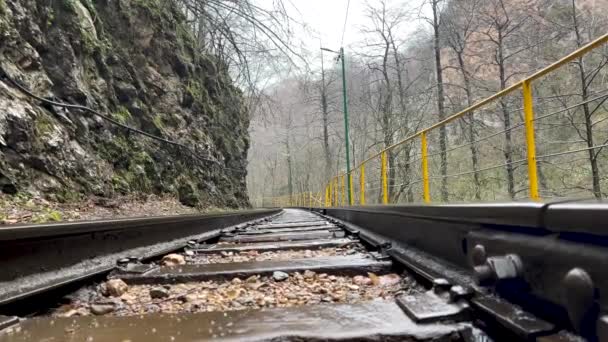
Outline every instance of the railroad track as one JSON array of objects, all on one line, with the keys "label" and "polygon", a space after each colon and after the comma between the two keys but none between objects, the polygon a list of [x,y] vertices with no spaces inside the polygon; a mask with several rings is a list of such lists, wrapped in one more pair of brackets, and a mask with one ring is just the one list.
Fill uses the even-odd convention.
[{"label": "railroad track", "polygon": [[[80,273],[70,269],[64,257],[54,263],[67,274],[10,290],[1,291],[0,341],[136,341],[265,340],[448,341],[533,340],[546,341],[577,341],[576,329],[562,322],[542,319],[498,295],[501,289],[485,285],[492,278],[511,289],[521,285],[517,280],[523,262],[516,254],[490,258],[477,247],[471,254],[476,260],[475,277],[456,266],[414,248],[406,248],[382,235],[338,218],[360,221],[366,215],[380,215],[394,226],[400,224],[394,217],[400,215],[370,209],[364,212],[287,209],[282,211],[257,211],[235,217],[230,215],[212,218],[172,218],[162,224],[154,220],[136,222],[134,226],[143,229],[152,223],[167,235],[166,225],[171,222],[180,233],[171,237],[172,244],[167,245],[168,236],[157,235],[155,240],[145,239],[146,233],[133,237],[133,223],[115,222],[114,236],[133,239],[131,246],[146,244],[145,248],[130,248],[127,253],[112,253],[115,264]],[[5,240],[22,238],[22,246],[39,245],[46,241],[77,239],[67,235],[67,226],[43,233],[27,227],[5,233]],[[83,226],[72,227],[82,241],[108,229],[89,227],[90,233],[82,232]],[[36,278],[37,274],[24,274],[20,279]],[[601,332],[591,338],[603,341]]]}]

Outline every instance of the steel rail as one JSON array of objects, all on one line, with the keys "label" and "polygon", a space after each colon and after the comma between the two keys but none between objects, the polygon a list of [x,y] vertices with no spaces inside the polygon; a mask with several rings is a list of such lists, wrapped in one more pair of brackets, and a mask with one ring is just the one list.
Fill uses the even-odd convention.
[{"label": "steel rail", "polygon": [[281,211],[277,209],[270,210],[246,210],[217,214],[212,214],[106,220],[83,222],[69,222],[52,224],[7,226],[0,229],[0,306],[104,272],[114,267],[118,259],[135,256],[151,257],[184,247],[190,239],[202,239],[204,235],[208,238],[218,234],[220,230],[244,223],[267,218]]}]

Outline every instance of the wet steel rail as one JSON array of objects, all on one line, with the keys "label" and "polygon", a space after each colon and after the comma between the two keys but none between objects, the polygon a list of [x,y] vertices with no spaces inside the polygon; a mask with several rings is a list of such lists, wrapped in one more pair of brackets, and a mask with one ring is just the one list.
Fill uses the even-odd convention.
[{"label": "wet steel rail", "polygon": [[105,221],[47,226],[28,226],[0,229],[1,258],[0,317],[0,341],[199,341],[204,340],[385,341],[580,341],[582,336],[590,341],[606,341],[607,238],[600,222],[608,212],[603,203],[572,203],[553,204],[527,203],[485,205],[351,207],[246,211],[233,214]]}]

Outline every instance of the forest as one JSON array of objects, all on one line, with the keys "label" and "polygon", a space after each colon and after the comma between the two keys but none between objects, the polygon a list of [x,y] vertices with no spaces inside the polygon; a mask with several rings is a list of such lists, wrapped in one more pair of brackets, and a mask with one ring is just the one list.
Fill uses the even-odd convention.
[{"label": "forest", "polygon": [[[404,2],[378,0],[365,3],[365,21],[358,24],[357,42],[345,48],[349,136],[354,202],[360,203],[360,163],[365,161],[365,203],[381,203],[381,163],[378,152],[518,82],[606,33],[608,3],[602,1],[554,0],[428,0],[413,6]],[[312,67],[305,72],[295,72],[263,89],[252,120],[252,147],[249,153],[248,186],[251,201],[256,205],[270,205],[278,199],[306,193],[316,205],[323,205],[326,188],[332,178],[345,172],[345,132],[342,95],[342,71],[331,52],[315,51],[310,55]],[[603,172],[608,165],[605,148],[608,143],[606,69],[608,58],[606,47],[600,46],[589,53],[564,65],[532,84],[539,195],[541,199],[606,197],[608,181]],[[519,89],[427,134],[430,196],[434,202],[455,202],[521,200],[529,199],[529,189],[522,93]],[[386,151],[388,203],[423,202],[420,139],[414,139]],[[341,190],[343,180],[339,176],[333,183]]]}]

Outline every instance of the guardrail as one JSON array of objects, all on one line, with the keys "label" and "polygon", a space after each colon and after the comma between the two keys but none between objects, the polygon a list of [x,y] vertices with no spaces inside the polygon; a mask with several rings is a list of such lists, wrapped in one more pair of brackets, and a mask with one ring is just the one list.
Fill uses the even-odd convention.
[{"label": "guardrail", "polygon": [[[550,65],[490,96],[383,149],[364,160],[352,169],[341,173],[332,178],[326,185],[322,195],[322,206],[329,207],[355,205],[367,205],[369,197],[378,204],[396,203],[398,196],[391,192],[408,191],[409,202],[417,202],[411,198],[418,196],[425,204],[432,201],[432,181],[441,179],[443,191],[449,177],[453,179],[469,175],[476,177],[478,173],[495,171],[499,172],[507,168],[510,178],[509,192],[511,199],[530,199],[536,201],[542,198],[539,187],[538,161],[577,153],[595,151],[597,155],[608,144],[588,145],[584,147],[537,155],[536,136],[538,129],[535,124],[545,119],[595,101],[599,101],[598,108],[608,97],[605,91],[599,97],[592,93],[584,97],[582,102],[553,112],[535,117],[533,83],[557,70],[561,67],[580,58],[608,42],[607,33]],[[514,94],[521,97],[523,114],[522,121],[511,125],[506,121],[503,129],[475,140],[471,137],[471,141],[449,148],[443,143],[444,148],[432,150],[435,146],[428,137],[440,129],[445,129],[448,124],[472,115],[483,107],[498,100],[502,106],[505,96]],[[477,143],[487,144],[487,140],[507,134],[510,139],[523,139],[521,151],[525,150],[525,156],[514,158],[514,154],[509,156],[504,163],[481,167],[474,162],[472,170],[459,170],[453,173],[434,176],[429,173],[432,157],[441,155],[444,159],[446,154]],[[307,192],[272,199],[273,206],[314,206],[319,197]],[[518,192],[528,192],[526,197],[515,198],[513,186],[514,169],[527,165],[525,175],[527,186]],[[394,185],[395,176],[390,177],[389,172],[395,172],[399,167],[409,184]],[[523,127],[523,136],[512,135],[512,131]],[[374,188],[369,187],[375,180],[369,181],[365,177],[374,178],[378,185]],[[353,176],[358,174],[358,187],[353,186]],[[480,189],[476,189],[475,199],[481,200]],[[406,148],[407,153],[403,159],[397,158]],[[350,183],[350,203],[348,203],[348,187],[346,182]],[[570,143],[564,142],[567,146],[584,141]],[[417,149],[418,153],[410,154]],[[514,93],[519,89],[522,93]],[[602,195],[594,193],[595,197]],[[477,185],[478,179],[474,178]]]}]

